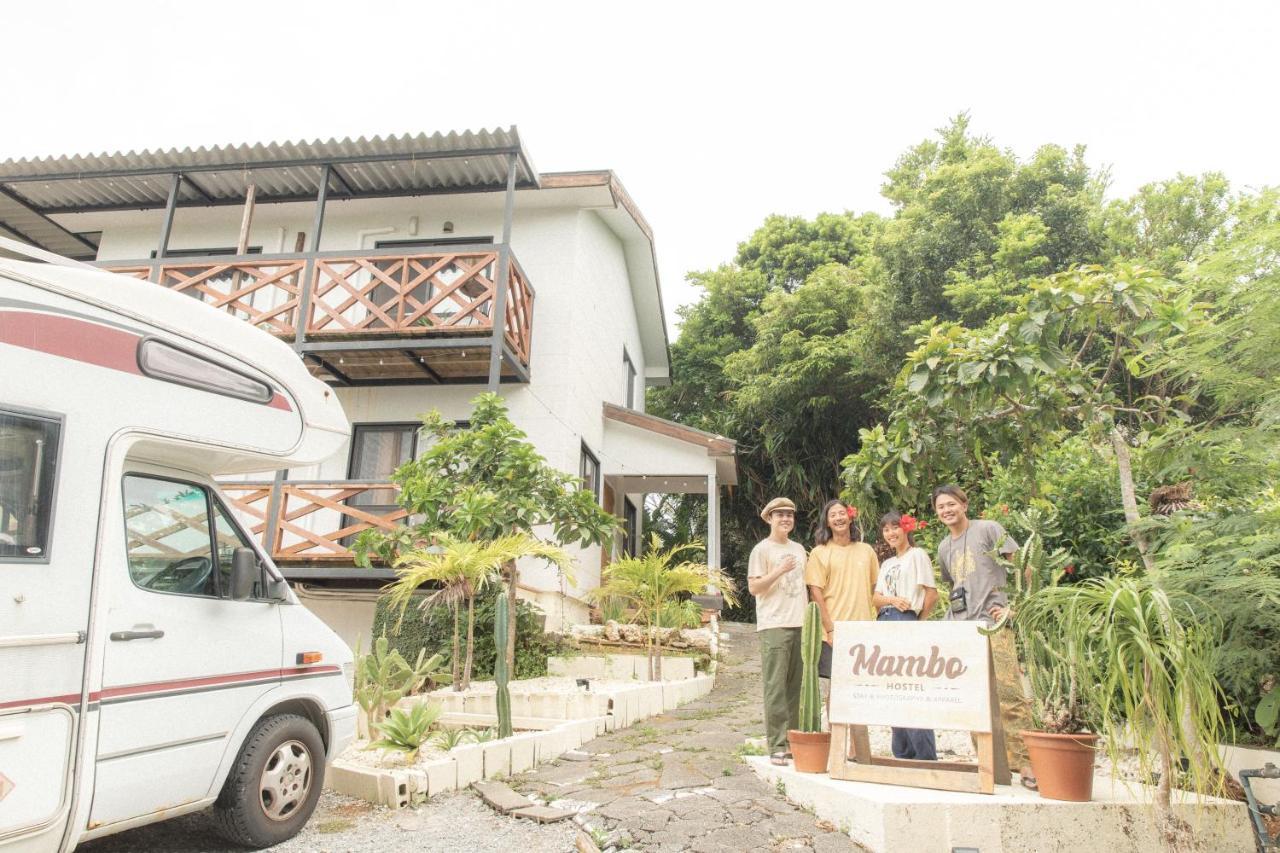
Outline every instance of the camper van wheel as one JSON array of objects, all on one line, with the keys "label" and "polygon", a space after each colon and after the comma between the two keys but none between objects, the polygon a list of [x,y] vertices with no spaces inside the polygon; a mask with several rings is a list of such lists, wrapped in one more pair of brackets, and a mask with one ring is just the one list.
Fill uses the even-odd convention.
[{"label": "camper van wheel", "polygon": [[228,840],[252,848],[268,847],[291,838],[299,832],[314,810],[323,785],[325,753],[321,738],[313,723],[298,715],[282,714],[264,718],[250,734],[236,759],[213,810],[218,828]]}]

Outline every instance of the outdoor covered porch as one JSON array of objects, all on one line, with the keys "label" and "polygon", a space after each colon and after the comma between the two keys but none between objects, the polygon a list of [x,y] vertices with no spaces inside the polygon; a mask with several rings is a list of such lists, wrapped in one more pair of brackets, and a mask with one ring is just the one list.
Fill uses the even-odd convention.
[{"label": "outdoor covered porch", "polygon": [[[603,408],[604,426],[601,465],[605,487],[605,506],[627,521],[627,541],[619,552],[638,552],[643,537],[641,509],[648,494],[704,494],[708,497],[705,542],[708,566],[720,569],[720,487],[737,485],[736,444],[733,440],[634,410],[606,403]],[[637,509],[633,518],[630,514],[632,506]]]}]

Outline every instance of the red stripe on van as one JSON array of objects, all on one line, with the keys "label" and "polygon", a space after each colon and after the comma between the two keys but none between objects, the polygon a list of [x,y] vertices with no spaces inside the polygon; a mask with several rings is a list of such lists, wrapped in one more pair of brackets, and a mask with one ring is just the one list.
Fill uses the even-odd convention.
[{"label": "red stripe on van", "polygon": [[[137,362],[137,348],[142,336],[110,327],[58,314],[18,311],[0,311],[0,342],[16,346],[136,375],[144,375]],[[278,391],[273,391],[273,396],[266,406],[288,412],[294,411],[287,398]]]},{"label": "red stripe on van", "polygon": [[129,373],[141,375],[136,354],[141,336],[113,328],[54,314],[18,311],[0,312],[0,342]]},{"label": "red stripe on van", "polygon": [[[89,702],[96,702],[124,697],[135,697],[150,694],[181,690],[190,691],[205,687],[214,687],[241,682],[249,682],[270,679],[286,680],[306,676],[341,673],[341,668],[333,665],[273,669],[139,684],[108,688],[89,694]],[[64,695],[0,702],[0,710],[16,707],[23,707],[54,703],[79,704],[80,693]]]}]

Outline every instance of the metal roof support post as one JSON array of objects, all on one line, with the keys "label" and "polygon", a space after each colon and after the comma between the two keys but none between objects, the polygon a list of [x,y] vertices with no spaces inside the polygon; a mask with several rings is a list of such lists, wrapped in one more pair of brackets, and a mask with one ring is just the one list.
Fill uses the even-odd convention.
[{"label": "metal roof support post", "polygon": [[155,257],[150,270],[149,279],[153,282],[158,282],[160,267],[167,252],[179,193],[183,178],[181,173],[174,172],[171,177],[171,183],[165,209]]},{"label": "metal roof support post", "polygon": [[504,207],[502,238],[499,248],[495,280],[495,294],[491,317],[493,330],[490,346],[490,359],[488,383],[488,391],[497,393],[501,382],[505,328],[505,318],[510,276],[510,245],[514,207],[514,196],[517,170],[518,152],[508,153],[508,165]]},{"label": "metal roof support post", "polygon": [[282,492],[282,487],[286,472],[285,470],[277,470],[274,476],[266,510],[264,531],[262,541],[263,549],[268,557],[274,558],[274,551],[276,544],[276,539]]},{"label": "metal roof support post", "polygon": [[310,322],[311,310],[310,305],[315,275],[315,255],[319,250],[332,167],[326,164],[323,168],[316,198],[316,207],[306,260],[303,273],[295,331],[294,350],[300,352],[305,342],[307,328]]},{"label": "metal roof support post", "polygon": [[[720,569],[720,511],[718,485],[715,473],[707,475],[707,487],[708,507],[707,512],[708,524],[706,549],[707,555],[707,565],[712,569]],[[718,591],[713,586],[709,586],[708,592]]]}]

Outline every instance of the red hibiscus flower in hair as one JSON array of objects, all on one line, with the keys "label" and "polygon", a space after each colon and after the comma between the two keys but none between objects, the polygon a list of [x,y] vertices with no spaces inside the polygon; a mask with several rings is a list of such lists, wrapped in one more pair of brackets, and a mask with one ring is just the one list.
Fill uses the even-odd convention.
[{"label": "red hibiscus flower in hair", "polygon": [[856,506],[848,505],[846,508],[848,518],[851,520],[857,519],[858,515],[858,510]]},{"label": "red hibiscus flower in hair", "polygon": [[900,517],[898,524],[903,531],[909,534],[919,529],[923,529],[927,523],[918,520],[909,514],[907,514]]}]

